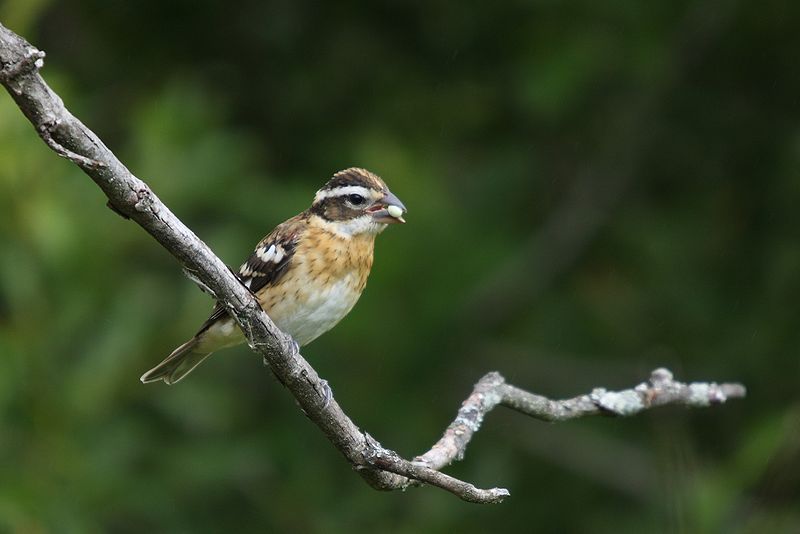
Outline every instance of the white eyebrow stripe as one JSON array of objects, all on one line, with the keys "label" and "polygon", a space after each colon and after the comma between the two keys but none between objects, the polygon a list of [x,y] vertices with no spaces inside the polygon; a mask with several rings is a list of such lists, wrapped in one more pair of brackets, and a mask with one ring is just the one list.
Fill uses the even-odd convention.
[{"label": "white eyebrow stripe", "polygon": [[369,199],[373,197],[371,190],[363,186],[355,185],[349,186],[342,186],[329,190],[319,190],[315,196],[314,203],[320,202],[326,198],[343,196],[353,194],[359,194]]}]

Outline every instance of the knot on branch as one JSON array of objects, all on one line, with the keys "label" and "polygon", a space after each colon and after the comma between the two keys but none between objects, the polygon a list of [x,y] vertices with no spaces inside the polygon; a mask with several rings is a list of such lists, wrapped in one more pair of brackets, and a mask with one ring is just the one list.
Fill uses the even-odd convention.
[{"label": "knot on branch", "polygon": [[[357,470],[372,469],[396,473],[393,467],[396,467],[398,463],[405,462],[396,452],[385,448],[374,438],[368,433],[362,431],[363,439],[361,453],[362,463],[354,464],[353,468]],[[380,488],[388,490],[397,489],[405,490],[417,481],[401,476],[396,477],[392,482]]]},{"label": "knot on branch", "polygon": [[620,391],[609,391],[604,388],[597,388],[592,391],[590,398],[597,407],[611,415],[626,416],[635,414],[651,407],[674,403],[694,407],[706,407],[716,404],[724,403],[728,398],[741,398],[745,396],[747,390],[740,384],[734,384],[710,382],[686,384],[675,380],[672,372],[664,368],[658,368],[652,372],[648,381],[640,383],[632,389]]},{"label": "knot on branch", "polygon": [[363,432],[364,440],[363,452],[362,452],[365,462],[369,465],[380,468],[380,463],[385,465],[400,458],[398,454],[392,450],[386,449],[374,438],[366,432]]},{"label": "knot on branch", "polygon": [[135,191],[137,199],[134,205],[135,210],[139,212],[143,212],[152,211],[153,203],[153,195],[150,189],[146,186],[142,186]]},{"label": "knot on branch", "polygon": [[[0,83],[8,83],[20,75],[38,71],[44,66],[45,52],[37,49],[35,47],[29,46],[26,50],[24,55],[17,62],[10,62],[4,65],[0,72]],[[19,95],[22,94],[22,88],[14,88],[14,92]]]}]

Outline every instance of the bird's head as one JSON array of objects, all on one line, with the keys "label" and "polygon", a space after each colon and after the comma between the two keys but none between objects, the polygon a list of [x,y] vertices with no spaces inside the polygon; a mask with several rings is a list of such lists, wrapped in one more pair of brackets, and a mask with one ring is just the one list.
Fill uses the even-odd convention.
[{"label": "bird's head", "polygon": [[346,236],[352,236],[360,234],[378,234],[389,224],[404,223],[403,215],[407,210],[403,204],[388,188],[380,177],[364,169],[358,168],[349,168],[336,173],[316,194],[310,210],[312,214],[317,216],[335,233]]}]

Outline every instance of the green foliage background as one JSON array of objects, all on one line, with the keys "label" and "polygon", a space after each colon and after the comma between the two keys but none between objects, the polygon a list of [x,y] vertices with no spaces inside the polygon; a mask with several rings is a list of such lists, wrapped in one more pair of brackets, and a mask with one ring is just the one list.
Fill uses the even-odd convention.
[{"label": "green foliage background", "polygon": [[494,369],[519,386],[558,398],[599,386],[629,387],[663,364],[685,379],[742,380],[750,388],[747,400],[708,410],[661,409],[629,420],[596,419],[549,426],[503,410],[491,414],[463,461],[448,471],[482,486],[508,486],[513,496],[500,506],[476,507],[432,488],[383,495],[368,488],[303,416],[288,395],[245,347],[216,356],[177,387],[142,386],[137,378],[193,332],[212,306],[168,255],[137,226],[112,214],[95,184],[43,145],[8,97],[0,102],[0,532],[479,532],[483,531],[600,532],[800,532],[800,405],[798,401],[800,264],[800,68],[800,4],[783,1],[425,2],[190,1],[6,0],[0,7],[0,21],[49,53],[43,74],[70,107],[228,263],[237,266],[264,232],[308,205],[315,190],[336,170],[356,164],[380,173],[410,209],[407,225],[382,234],[369,287],[355,310],[339,327],[304,350],[357,424],[406,457],[422,452],[436,439],[476,379]]}]

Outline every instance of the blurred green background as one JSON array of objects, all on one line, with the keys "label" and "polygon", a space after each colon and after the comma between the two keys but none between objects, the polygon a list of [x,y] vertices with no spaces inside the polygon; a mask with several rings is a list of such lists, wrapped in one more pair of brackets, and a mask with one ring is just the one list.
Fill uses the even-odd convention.
[{"label": "blurred green background", "polygon": [[347,320],[304,350],[355,422],[406,457],[420,453],[436,440],[478,377],[496,369],[518,386],[559,398],[599,387],[628,388],[664,364],[684,380],[740,380],[749,387],[748,399],[707,410],[659,409],[631,419],[590,419],[551,426],[502,409],[491,414],[462,461],[447,471],[483,487],[507,486],[513,494],[502,506],[474,506],[430,487],[388,494],[370,490],[298,409],[289,395],[246,347],[217,355],[176,387],[140,385],[138,377],[194,332],[212,306],[148,234],[108,210],[100,190],[78,169],[46,149],[8,96],[0,104],[0,532],[482,532],[800,532],[799,300],[800,296],[800,2],[767,1],[386,2],[220,1],[5,0],[0,6],[1,21],[48,53],[43,75],[76,114],[230,265],[239,265],[263,233],[308,206],[315,192],[334,171],[356,164],[380,173],[409,208],[408,225],[391,228],[380,237],[368,290]]}]

